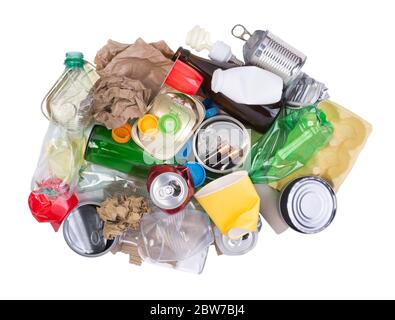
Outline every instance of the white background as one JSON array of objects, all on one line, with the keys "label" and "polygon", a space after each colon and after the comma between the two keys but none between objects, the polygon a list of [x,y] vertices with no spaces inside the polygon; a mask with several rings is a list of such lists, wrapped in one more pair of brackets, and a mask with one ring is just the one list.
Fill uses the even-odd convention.
[{"label": "white background", "polygon": [[[395,111],[394,98],[394,49],[395,11],[391,1],[290,1],[148,1],[23,1],[0,1],[0,88],[1,98],[0,113],[1,147],[0,220],[0,298],[52,298],[189,299],[338,298],[395,298],[395,269],[394,150]],[[323,233],[313,236],[306,236],[290,231],[278,237],[265,223],[257,248],[248,255],[239,257],[218,257],[211,251],[203,274],[199,276],[148,265],[139,268],[128,264],[128,256],[120,254],[91,259],[80,257],[68,248],[61,233],[55,234],[49,224],[38,224],[30,214],[27,204],[31,177],[34,171],[48,123],[40,111],[41,100],[63,70],[63,59],[66,51],[76,50],[83,51],[87,59],[92,61],[96,52],[109,38],[130,44],[140,36],[149,41],[165,39],[174,50],[184,43],[186,32],[197,23],[212,32],[212,40],[220,39],[232,45],[236,54],[241,58],[242,43],[230,35],[230,30],[235,23],[243,23],[249,30],[268,29],[308,55],[305,71],[327,84],[333,100],[345,106],[373,124],[374,131],[354,168],[338,194],[339,213],[332,226]]]}]

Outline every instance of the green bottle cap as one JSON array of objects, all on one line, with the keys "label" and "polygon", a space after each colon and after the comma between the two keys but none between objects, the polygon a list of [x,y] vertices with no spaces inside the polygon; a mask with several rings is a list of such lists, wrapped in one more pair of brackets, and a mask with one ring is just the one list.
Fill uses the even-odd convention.
[{"label": "green bottle cap", "polygon": [[83,53],[79,52],[68,52],[67,51],[66,56],[64,63],[67,69],[68,68],[82,68],[84,63],[84,58]]},{"label": "green bottle cap", "polygon": [[165,134],[173,134],[177,133],[180,129],[181,125],[179,117],[175,114],[168,113],[160,117],[158,125],[160,131]]}]

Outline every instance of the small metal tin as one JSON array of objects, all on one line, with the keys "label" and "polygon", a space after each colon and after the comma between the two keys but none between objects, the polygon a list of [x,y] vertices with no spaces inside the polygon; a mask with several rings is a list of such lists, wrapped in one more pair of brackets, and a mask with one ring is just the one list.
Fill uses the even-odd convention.
[{"label": "small metal tin", "polygon": [[63,224],[63,233],[65,241],[72,250],[82,256],[89,257],[96,257],[101,256],[109,252],[116,243],[118,239],[110,240],[106,240],[103,235],[103,228],[104,224],[97,213],[96,209],[99,205],[99,203],[81,203],[68,215]]},{"label": "small metal tin", "polygon": [[214,232],[215,242],[220,252],[225,255],[234,256],[243,255],[254,249],[258,241],[258,235],[262,225],[260,216],[259,219],[256,232],[251,232],[246,234],[239,239],[234,240],[229,238],[225,235],[223,235],[217,227],[214,228]]},{"label": "small metal tin", "polygon": [[336,214],[337,206],[336,195],[329,183],[320,178],[312,176],[298,178],[294,180],[287,185],[282,192],[279,199],[279,206],[281,214],[285,221],[292,229],[305,234],[312,234],[320,232],[327,228],[332,222]]},{"label": "small metal tin", "polygon": [[184,204],[188,197],[188,186],[186,180],[180,175],[176,173],[172,172],[166,172],[157,176],[152,182],[149,190],[151,198],[154,204],[160,208],[166,210],[170,210],[175,209],[179,207]]},{"label": "small metal tin", "polygon": [[[185,94],[177,92],[162,92],[152,102],[149,107],[149,112],[147,115],[155,116],[158,120],[158,125],[159,131],[154,135],[148,139],[142,134],[138,128],[137,122],[133,125],[132,132],[133,140],[142,148],[155,158],[161,160],[168,160],[178,153],[188,140],[192,137],[193,133],[203,121],[205,114],[204,106],[199,100]],[[173,131],[169,132],[164,124],[171,120],[175,127]]]},{"label": "small metal tin", "polygon": [[197,160],[206,170],[217,173],[224,174],[230,173],[241,166],[245,160],[250,150],[250,137],[245,127],[237,120],[229,116],[223,115],[219,115],[205,120],[196,131],[193,140],[193,151]]}]

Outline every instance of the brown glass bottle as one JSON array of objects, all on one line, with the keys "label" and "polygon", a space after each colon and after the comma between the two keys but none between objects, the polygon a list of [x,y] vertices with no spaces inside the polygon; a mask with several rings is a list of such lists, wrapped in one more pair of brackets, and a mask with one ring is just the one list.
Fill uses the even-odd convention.
[{"label": "brown glass bottle", "polygon": [[201,89],[202,93],[205,97],[209,98],[219,106],[222,109],[230,115],[259,132],[264,133],[267,131],[280,111],[281,103],[274,105],[267,106],[259,105],[248,105],[237,103],[220,93],[216,93],[211,90],[211,82],[214,71],[219,68],[223,70],[240,66],[232,63],[221,63],[202,58],[191,53],[190,51],[180,47],[172,58],[174,61],[178,59],[192,67],[202,75],[204,79]]}]

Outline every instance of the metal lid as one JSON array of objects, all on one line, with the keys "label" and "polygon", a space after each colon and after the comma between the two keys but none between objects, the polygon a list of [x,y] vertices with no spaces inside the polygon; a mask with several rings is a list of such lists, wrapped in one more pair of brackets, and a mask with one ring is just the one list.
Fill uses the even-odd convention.
[{"label": "metal lid", "polygon": [[188,196],[188,186],[186,180],[180,175],[176,173],[172,172],[166,172],[159,175],[155,178],[151,184],[150,189],[150,195],[152,200],[155,205],[162,209],[168,210],[177,208],[183,204],[186,200]]},{"label": "metal lid", "polygon": [[288,185],[283,191],[280,197],[280,210],[284,219],[291,228],[302,233],[308,234],[317,233],[323,230],[329,226],[335,217],[337,206],[336,195],[330,185],[325,181],[317,177],[304,177],[295,180]]},{"label": "metal lid", "polygon": [[240,238],[235,240],[230,238],[225,235],[224,236],[216,226],[214,230],[215,241],[218,248],[224,255],[228,255],[232,256],[243,255],[249,252],[255,247],[258,240],[258,231],[245,234],[244,236]]},{"label": "metal lid", "polygon": [[103,235],[103,222],[97,213],[96,209],[99,205],[96,203],[84,203],[86,204],[81,204],[68,215],[63,224],[63,233],[65,241],[71,249],[82,256],[91,257],[97,257],[103,255],[109,251],[116,242],[116,240],[106,240]]}]

